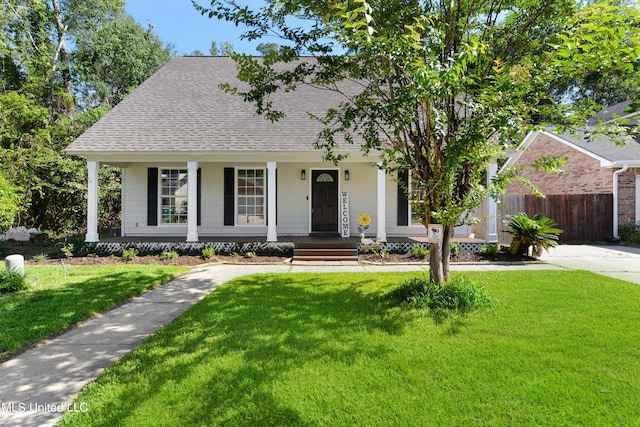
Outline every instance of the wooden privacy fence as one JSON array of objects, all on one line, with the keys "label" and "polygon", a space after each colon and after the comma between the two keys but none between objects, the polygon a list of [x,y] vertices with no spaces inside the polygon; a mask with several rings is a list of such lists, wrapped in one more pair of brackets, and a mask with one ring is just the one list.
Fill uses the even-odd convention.
[{"label": "wooden privacy fence", "polygon": [[[507,228],[503,222],[507,215],[524,212],[531,217],[539,213],[556,221],[557,227],[565,230],[560,236],[560,241],[602,241],[612,237],[613,219],[613,194],[586,194],[582,195],[548,195],[544,198],[538,198],[532,195],[504,195],[499,198],[497,226],[500,243],[510,243],[512,238],[510,234],[503,231]],[[483,220],[472,228],[478,238],[486,239],[486,207],[482,206],[475,215]]]}]

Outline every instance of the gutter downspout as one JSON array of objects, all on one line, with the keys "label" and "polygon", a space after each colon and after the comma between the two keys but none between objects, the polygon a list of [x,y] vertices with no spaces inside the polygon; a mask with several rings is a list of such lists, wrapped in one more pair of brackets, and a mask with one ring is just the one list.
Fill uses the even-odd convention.
[{"label": "gutter downspout", "polygon": [[613,235],[614,239],[619,239],[618,231],[619,231],[618,206],[618,200],[619,196],[618,191],[618,175],[628,170],[629,165],[625,164],[622,168],[618,170],[613,173]]}]

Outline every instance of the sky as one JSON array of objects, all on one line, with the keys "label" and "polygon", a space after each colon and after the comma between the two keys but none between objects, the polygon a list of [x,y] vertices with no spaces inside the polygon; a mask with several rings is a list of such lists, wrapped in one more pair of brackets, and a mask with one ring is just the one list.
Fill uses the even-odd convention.
[{"label": "sky", "polygon": [[[155,34],[165,43],[172,43],[177,55],[191,54],[194,50],[198,50],[208,56],[212,40],[220,43],[226,41],[232,44],[235,51],[250,54],[258,54],[255,48],[261,41],[246,42],[239,39],[242,29],[237,28],[233,23],[211,19],[206,16],[202,16],[193,6],[191,0],[126,0],[125,10],[145,28],[151,23]],[[259,6],[263,3],[258,0],[250,0],[247,4]],[[202,0],[198,3],[204,6],[210,5],[209,0]],[[268,42],[273,40],[263,40]]]}]

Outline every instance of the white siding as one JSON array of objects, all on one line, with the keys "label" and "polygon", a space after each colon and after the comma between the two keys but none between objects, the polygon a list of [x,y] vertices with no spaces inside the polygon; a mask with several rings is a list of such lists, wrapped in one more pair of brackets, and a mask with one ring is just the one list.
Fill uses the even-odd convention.
[{"label": "white siding", "polygon": [[[386,197],[386,230],[388,236],[403,236],[426,237],[427,233],[426,228],[421,224],[410,224],[407,226],[397,226],[398,220],[397,200],[399,188],[396,179],[396,173],[387,174]],[[457,237],[468,237],[470,229],[467,225],[454,228],[454,235]]]},{"label": "white siding", "polygon": [[[375,166],[369,163],[345,163],[340,165],[342,169],[340,173],[341,183],[341,190],[347,190],[349,193],[349,199],[350,229],[351,235],[358,236],[358,224],[357,219],[360,214],[365,213],[369,214],[372,220],[370,226],[365,232],[368,237],[375,237],[377,230],[377,170]],[[344,170],[349,170],[350,178],[349,182],[344,180]]]},{"label": "white siding", "polygon": [[[308,184],[311,178],[308,170],[311,164],[295,163],[277,163],[277,231],[278,235],[303,235],[308,234],[309,230],[308,199],[309,194],[308,189]],[[306,170],[306,180],[301,180],[300,177],[302,168]]]},{"label": "white siding", "polygon": [[[277,197],[277,234],[282,235],[307,235],[310,230],[310,216],[311,178],[310,169],[333,168],[321,163],[283,163],[277,163],[278,192]],[[212,235],[266,235],[266,226],[223,226],[224,192],[224,167],[266,167],[263,163],[242,162],[237,164],[225,163],[198,163],[201,170],[201,224],[198,228],[198,232],[201,236]],[[123,191],[123,235],[136,236],[148,236],[155,235],[178,236],[186,235],[186,225],[168,226],[169,225],[147,226],[147,167],[183,167],[182,164],[141,164],[132,165],[126,168],[126,181]],[[371,196],[367,196],[367,183],[375,182],[375,170],[366,164],[352,164],[341,169],[339,174],[342,187],[350,190],[350,197],[358,199],[358,203],[352,205],[351,215],[353,232],[357,232],[357,214],[366,211],[375,216],[375,185],[369,190],[374,191]],[[344,182],[344,168],[351,171],[351,181]],[[307,177],[304,181],[299,178],[302,169],[306,169]]]},{"label": "white siding", "polygon": [[[307,235],[310,231],[311,169],[335,169],[335,165],[324,163],[307,163],[277,162],[277,235]],[[198,163],[201,170],[201,225],[197,228],[200,236],[219,236],[267,235],[267,226],[223,226],[224,192],[224,167],[232,167],[265,168],[267,158],[264,163],[254,162],[222,163]],[[175,236],[186,236],[187,230],[186,225],[169,225],[147,226],[147,167],[168,168],[186,168],[186,163],[174,163],[169,162],[160,164],[150,163],[133,163],[125,169],[126,180],[123,186],[123,236],[150,236],[154,235]],[[374,164],[369,162],[339,164],[339,190],[348,190],[349,196],[351,234],[355,236],[358,232],[357,216],[367,212],[373,220],[366,232],[367,236],[374,237],[377,232],[377,170]],[[397,226],[397,185],[394,174],[388,174],[386,181],[386,232],[388,236],[426,236],[426,229],[421,225]],[[306,170],[306,180],[300,180],[302,169]],[[345,180],[344,170],[349,170],[350,180]],[[464,234],[466,229],[456,230],[456,234]]]}]

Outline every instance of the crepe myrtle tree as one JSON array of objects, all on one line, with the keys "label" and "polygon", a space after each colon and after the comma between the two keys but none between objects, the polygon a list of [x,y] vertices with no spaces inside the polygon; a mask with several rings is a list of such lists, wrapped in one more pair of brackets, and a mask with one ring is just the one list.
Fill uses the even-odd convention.
[{"label": "crepe myrtle tree", "polygon": [[[233,55],[239,67],[239,79],[247,84],[245,89],[222,85],[255,105],[256,112],[275,122],[285,115],[272,104],[271,96],[277,92],[294,90],[298,85],[315,85],[341,93],[345,100],[336,107],[314,117],[325,125],[315,144],[329,161],[338,162],[344,159],[341,144],[358,143],[365,153],[376,153],[381,159],[380,167],[389,172],[410,171],[412,185],[410,199],[423,224],[443,224],[443,244],[430,244],[430,275],[435,284],[448,280],[452,231],[464,213],[480,205],[488,193],[495,195],[510,180],[520,180],[515,169],[507,170],[492,183],[483,182],[487,166],[519,142],[527,131],[545,120],[568,127],[582,123],[600,107],[591,102],[567,105],[552,98],[553,91],[567,81],[596,70],[603,74],[629,69],[640,55],[638,8],[601,3],[584,7],[572,0],[368,0],[333,1],[301,0],[266,0],[258,11],[235,1],[213,1],[206,7],[193,2],[203,15],[248,26],[243,38],[253,40],[268,36],[280,37],[284,42],[260,59],[244,55]],[[535,162],[539,168],[554,169],[561,165],[561,159],[549,158]],[[342,91],[344,80],[359,85],[357,93]]]}]

